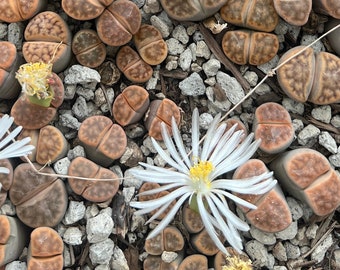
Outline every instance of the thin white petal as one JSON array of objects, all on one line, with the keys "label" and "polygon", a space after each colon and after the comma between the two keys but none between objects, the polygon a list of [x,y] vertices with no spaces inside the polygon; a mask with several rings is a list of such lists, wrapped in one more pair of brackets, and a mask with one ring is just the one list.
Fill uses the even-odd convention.
[{"label": "thin white petal", "polygon": [[24,156],[30,154],[34,147],[33,145],[26,145],[30,140],[30,138],[28,137],[24,139],[19,141],[16,141],[9,145],[1,151],[0,152],[0,159]]},{"label": "thin white petal", "polygon": [[10,170],[8,168],[4,167],[0,167],[0,173],[7,174],[9,174]]},{"label": "thin white petal", "polygon": [[15,137],[19,134],[22,129],[22,128],[23,127],[19,126],[16,128],[8,134],[9,135],[5,137],[0,143],[0,149],[2,148],[10,142],[15,139]]},{"label": "thin white petal", "polygon": [[193,160],[199,158],[199,134],[200,136],[199,129],[199,117],[198,110],[199,109],[195,108],[192,115],[192,154]]},{"label": "thin white petal", "polygon": [[241,188],[245,189],[245,190],[258,183],[266,179],[272,178],[273,172],[266,172],[257,176],[247,177],[249,178],[235,179],[218,179],[211,182],[211,184],[212,188],[219,189],[225,189],[232,190],[234,188]]},{"label": "thin white petal", "polygon": [[138,196],[142,196],[156,194],[160,192],[169,190],[177,188],[183,185],[176,183],[171,183],[173,184],[169,184],[163,185],[157,188],[155,188],[151,190],[147,190],[138,194]]},{"label": "thin white petal", "polygon": [[12,117],[8,117],[10,116],[6,114],[4,115],[0,118],[0,139],[5,135],[12,125],[12,124],[14,120],[14,118]]},{"label": "thin white petal", "polygon": [[[191,179],[187,175],[173,171],[172,171],[168,169],[160,168],[165,170],[165,173],[163,170],[162,172],[150,170],[135,169],[131,169],[129,172],[135,177],[141,180],[149,182],[153,182],[162,184],[173,183],[180,183],[184,185]],[[160,167],[156,167],[154,168],[158,168]]]},{"label": "thin white petal", "polygon": [[174,118],[173,116],[172,121],[172,131],[174,140],[181,156],[187,167],[190,168],[192,164],[191,163],[188,157],[188,154],[185,149],[180,133]]},{"label": "thin white petal", "polygon": [[[203,145],[202,153],[201,153],[200,157],[202,161],[206,161],[207,160],[209,155],[214,148],[216,143],[217,143],[217,140],[214,140],[215,138],[217,127],[218,124],[220,120],[221,114],[217,114],[211,123],[210,122],[209,128],[207,131],[205,139]],[[222,137],[223,132],[218,134],[216,135]],[[225,124],[223,124],[224,126],[224,130],[225,128]]]},{"label": "thin white petal", "polygon": [[158,209],[157,209],[156,213],[153,214],[148,220],[145,224],[146,225],[150,223],[154,220],[156,219],[162,214],[166,211],[171,204],[173,202],[169,202],[163,205]]},{"label": "thin white petal", "polygon": [[257,207],[249,202],[245,200],[238,197],[239,196],[234,195],[229,192],[222,190],[214,190],[212,191],[216,194],[221,194],[226,197],[227,197],[232,200],[236,202],[237,204],[241,205],[250,209],[256,209]]}]

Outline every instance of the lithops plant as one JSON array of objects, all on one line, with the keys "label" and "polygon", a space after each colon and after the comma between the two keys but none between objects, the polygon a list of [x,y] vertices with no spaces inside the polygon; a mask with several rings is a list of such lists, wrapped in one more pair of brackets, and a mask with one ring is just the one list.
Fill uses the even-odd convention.
[{"label": "lithops plant", "polygon": [[340,2],[336,0],[313,0],[313,9],[317,12],[318,12],[329,15],[337,19],[340,19]]},{"label": "lithops plant", "polygon": [[25,60],[30,63],[40,62],[53,64],[53,71],[57,73],[65,69],[70,61],[72,53],[71,48],[71,34],[67,24],[57,13],[50,11],[46,11],[40,13],[31,19],[26,28],[24,33],[25,41],[22,49]]},{"label": "lithops plant", "polygon": [[121,125],[124,126],[138,122],[144,115],[148,108],[150,102],[149,98],[149,94],[143,87],[136,85],[130,85],[122,91],[122,93],[117,96],[113,104],[112,110],[114,119]]},{"label": "lithops plant", "polygon": [[209,17],[218,11],[226,2],[226,0],[161,0],[162,7],[170,17],[176,20],[181,21],[199,21]]},{"label": "lithops plant", "polygon": [[169,263],[164,261],[161,256],[149,255],[146,258],[143,262],[143,269],[146,270],[153,270],[178,269],[179,265],[183,259],[183,253],[177,253],[177,258],[170,262]]},{"label": "lithops plant", "polygon": [[288,148],[292,142],[295,134],[290,115],[288,111],[284,107],[279,104],[272,102],[268,102],[261,105],[256,109],[253,127],[255,139],[261,139],[261,143],[259,147],[261,150],[267,153],[272,154],[281,152]]},{"label": "lithops plant", "polygon": [[95,30],[89,29],[82,29],[75,34],[72,40],[72,50],[77,60],[81,65],[93,68],[100,66],[104,61],[106,57],[106,47],[100,39],[98,35]]},{"label": "lithops plant", "polygon": [[47,1],[45,0],[36,0],[32,1],[26,0],[4,0],[0,2],[0,21],[3,21],[8,23],[12,23],[27,20],[31,18],[39,12],[43,10],[47,5]]},{"label": "lithops plant", "polygon": [[40,227],[33,230],[30,237],[30,242],[28,251],[27,262],[27,270],[63,270],[63,255],[64,245],[62,240],[58,233],[54,229],[47,227]]},{"label": "lithops plant", "polygon": [[319,216],[324,216],[329,214],[337,208],[340,204],[340,177],[339,173],[331,167],[326,157],[316,150],[304,148],[300,148],[286,152],[282,154],[270,164],[270,168],[274,171],[277,178],[280,184],[285,190],[296,198],[308,204],[315,214]]},{"label": "lithops plant", "polygon": [[277,36],[273,34],[262,32],[258,32],[243,30],[237,30],[235,31],[227,31],[223,37],[222,44],[223,51],[228,58],[236,64],[243,65],[248,63],[252,65],[260,65],[265,63],[269,61],[277,54],[279,47],[279,42]]},{"label": "lithops plant", "polygon": [[167,56],[168,50],[167,45],[162,36],[159,30],[155,27],[151,25],[143,24],[138,31],[133,37],[133,40],[139,54],[144,61],[150,65],[157,65],[163,62]]},{"label": "lithops plant", "polygon": [[15,78],[15,73],[19,68],[19,66],[25,62],[21,54],[17,53],[16,47],[13,43],[5,41],[1,41],[0,44],[1,57],[0,60],[0,98],[6,99],[10,99],[14,98],[18,96],[21,90],[21,88],[18,82]]},{"label": "lithops plant", "polygon": [[312,0],[273,0],[274,5],[275,9],[280,17],[290,24],[293,25],[297,26],[301,26],[307,23],[312,7]]},{"label": "lithops plant", "polygon": [[180,111],[177,105],[171,100],[166,98],[162,100],[155,100],[150,103],[149,109],[146,115],[144,122],[145,122],[145,126],[149,132],[149,135],[157,140],[161,140],[163,139],[161,131],[161,124],[163,121],[166,125],[171,135],[172,133],[171,129],[172,121],[173,117],[177,126],[180,122],[181,114],[180,116]]},{"label": "lithops plant", "polygon": [[[327,36],[327,40],[328,40],[332,48],[336,53],[339,57],[340,55],[340,29],[338,28],[332,32]],[[325,25],[325,31],[327,31],[340,24],[340,19],[330,19]]]},{"label": "lithops plant", "polygon": [[11,262],[19,258],[24,248],[28,242],[29,229],[17,218],[4,215],[0,215],[0,266],[3,266],[10,262]]},{"label": "lithops plant", "polygon": [[126,78],[135,83],[143,83],[147,81],[152,77],[153,71],[152,67],[148,64],[140,57],[138,53],[129,46],[126,46],[121,47],[116,56],[116,64],[120,71],[124,74]]},{"label": "lithops plant", "polygon": [[315,104],[323,105],[340,102],[339,80],[340,68],[340,59],[331,53],[325,52],[314,53],[313,48],[305,48],[305,46],[297,46],[286,52],[280,59],[279,64],[287,60],[301,50],[305,49],[304,51],[290,60],[284,65],[277,70],[277,78],[282,90],[291,98],[299,102],[306,102],[307,100]]},{"label": "lithops plant", "polygon": [[[10,199],[16,208],[16,213],[19,219],[25,224],[30,227],[35,228],[43,226],[54,227],[62,220],[66,211],[68,201],[66,188],[64,183],[60,178],[38,174],[28,163],[22,163],[15,168],[14,172],[13,183],[9,192]],[[55,173],[52,168],[48,167],[43,168],[38,164],[34,163],[35,168],[45,173],[53,174]]]},{"label": "lithops plant", "polygon": [[197,233],[201,231],[204,227],[201,216],[200,215],[197,211],[194,210],[189,207],[188,203],[186,203],[183,208],[182,210],[182,214],[183,224],[188,232],[191,233]]},{"label": "lithops plant", "polygon": [[11,159],[1,159],[0,162],[0,167],[2,167],[7,168],[9,172],[6,174],[4,173],[0,173],[0,187],[1,185],[0,192],[0,207],[2,206],[5,201],[7,197],[7,193],[10,188],[12,184],[13,178],[13,166],[10,160]]},{"label": "lithops plant", "polygon": [[198,252],[207,256],[212,256],[216,254],[219,250],[212,239],[211,238],[205,228],[203,230],[196,234],[191,236],[190,241],[190,242],[192,245]]},{"label": "lithops plant", "polygon": [[[239,206],[242,211],[244,212],[247,219],[252,225],[260,230],[267,232],[278,232],[283,230],[291,224],[292,220],[292,216],[284,195],[279,185],[277,184],[273,189],[266,193],[261,195],[239,194],[237,196],[257,206],[257,209],[250,209],[245,207]],[[248,178],[259,175],[268,171],[266,166],[260,159],[251,159],[242,165],[234,172],[233,179],[237,179]]]},{"label": "lithops plant", "polygon": [[[104,168],[89,160],[82,157],[78,157],[73,159],[68,169],[68,173],[71,177],[68,179],[70,186],[75,193],[81,196],[90,201],[95,202],[103,202],[112,199],[117,192],[119,187],[119,181],[117,175],[113,172],[108,169]],[[80,179],[77,179],[72,176],[94,178],[99,180],[84,181]],[[100,181],[100,179],[118,179],[111,181]]]},{"label": "lithops plant", "polygon": [[243,1],[235,0],[227,0],[224,6],[220,10],[221,17],[227,22],[236,25],[260,31],[269,32],[273,31],[278,23],[279,17],[274,7],[273,0],[241,0]]},{"label": "lithops plant", "polygon": [[127,144],[127,140],[126,135],[123,129],[120,125],[113,123],[111,119],[105,116],[96,115],[98,116],[92,116],[83,121],[79,129],[78,133],[78,137],[81,143],[84,147],[88,158],[94,162],[104,167],[111,165],[113,161],[121,157],[125,151]]},{"label": "lithops plant", "polygon": [[208,270],[208,258],[205,256],[201,254],[191,254],[193,255],[186,256],[179,266],[177,270]]}]

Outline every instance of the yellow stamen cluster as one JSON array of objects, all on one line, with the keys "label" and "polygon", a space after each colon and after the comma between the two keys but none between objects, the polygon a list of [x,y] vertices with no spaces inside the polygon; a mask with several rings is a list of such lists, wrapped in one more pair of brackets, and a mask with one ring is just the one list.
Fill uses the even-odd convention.
[{"label": "yellow stamen cluster", "polygon": [[190,178],[195,182],[202,182],[202,181],[207,185],[209,186],[210,185],[210,181],[209,177],[210,173],[214,170],[214,166],[213,165],[210,161],[200,161],[190,168]]},{"label": "yellow stamen cluster", "polygon": [[53,92],[50,88],[48,82],[52,75],[52,64],[48,63],[48,64],[41,62],[35,63],[28,63],[21,65],[19,69],[16,74],[16,77],[22,87],[23,92],[30,96],[35,96],[39,99],[53,98]]},{"label": "yellow stamen cluster", "polygon": [[224,266],[223,265],[222,270],[252,270],[252,264],[250,260],[248,259],[242,259],[238,256],[228,256],[226,257],[227,265]]}]

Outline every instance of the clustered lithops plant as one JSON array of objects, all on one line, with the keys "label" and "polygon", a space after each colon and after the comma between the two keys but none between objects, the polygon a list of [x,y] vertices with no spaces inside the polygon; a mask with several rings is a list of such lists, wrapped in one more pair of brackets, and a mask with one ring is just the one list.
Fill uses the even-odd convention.
[{"label": "clustered lithops plant", "polygon": [[255,177],[244,179],[242,181],[219,178],[219,176],[240,166],[254,154],[259,145],[259,141],[252,142],[253,135],[250,135],[240,144],[243,133],[239,131],[234,132],[233,128],[224,134],[226,124],[219,125],[220,115],[215,117],[208,130],[202,148],[199,143],[198,109],[195,109],[192,116],[192,147],[189,157],[182,141],[176,122],[173,117],[171,126],[174,139],[172,140],[164,123],[161,124],[162,137],[169,153],[165,152],[152,137],[152,141],[155,148],[160,155],[174,170],[158,167],[144,163],[140,163],[147,170],[132,169],[132,174],[141,180],[159,183],[164,186],[142,193],[141,195],[154,194],[168,189],[170,193],[158,199],[147,201],[134,201],[129,204],[138,209],[137,214],[145,214],[157,209],[156,213],[150,218],[149,223],[166,210],[169,205],[176,199],[177,201],[168,214],[147,237],[151,238],[160,233],[171,221],[181,206],[189,199],[189,206],[199,212],[206,230],[212,240],[219,249],[226,253],[225,247],[218,236],[216,229],[221,231],[220,235],[226,239],[238,251],[242,250],[242,241],[237,230],[248,230],[249,226],[235,215],[229,208],[227,198],[233,200],[241,205],[254,209],[254,205],[232,194],[228,190],[240,193],[262,194],[272,189],[277,182],[271,178],[272,173],[265,173]]}]

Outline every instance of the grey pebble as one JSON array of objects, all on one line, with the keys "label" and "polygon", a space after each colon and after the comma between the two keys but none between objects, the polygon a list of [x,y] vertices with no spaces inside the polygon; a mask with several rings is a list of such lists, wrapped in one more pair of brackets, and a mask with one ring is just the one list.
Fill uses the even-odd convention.
[{"label": "grey pebble", "polygon": [[114,242],[110,239],[108,238],[103,241],[90,245],[89,252],[89,256],[93,264],[109,264],[112,254],[113,256],[113,251],[115,246]]},{"label": "grey pebble", "polygon": [[334,138],[326,131],[322,131],[319,135],[318,140],[319,140],[319,144],[326,148],[330,153],[335,154],[339,151],[338,150],[337,144]]},{"label": "grey pebble", "polygon": [[74,65],[69,68],[69,69],[65,71],[66,76],[64,80],[65,84],[81,84],[85,83],[94,82],[99,83],[101,78],[99,73],[95,70],[84,66],[78,65]]},{"label": "grey pebble", "polygon": [[170,38],[166,40],[166,43],[168,47],[168,51],[169,55],[179,55],[185,50],[184,45],[180,43],[177,39],[173,38]]},{"label": "grey pebble", "polygon": [[79,229],[78,227],[68,227],[64,233],[63,237],[63,241],[67,244],[72,245],[78,245],[82,244],[82,238],[83,234]]},{"label": "grey pebble", "polygon": [[85,214],[86,208],[83,201],[80,202],[76,201],[70,201],[66,212],[64,217],[63,222],[65,225],[69,225],[74,224],[85,217]]},{"label": "grey pebble", "polygon": [[205,92],[205,86],[203,80],[199,74],[195,72],[193,72],[189,77],[183,80],[179,83],[179,87],[180,89],[182,94],[188,96],[194,96],[203,95]]},{"label": "grey pebble", "polygon": [[183,44],[187,44],[189,41],[189,37],[184,26],[180,24],[173,29],[172,33],[172,37],[173,37],[178,40]]},{"label": "grey pebble", "polygon": [[180,55],[178,62],[179,65],[183,71],[187,71],[189,70],[193,59],[191,50],[188,48],[184,50]]},{"label": "grey pebble", "polygon": [[275,233],[275,236],[280,239],[282,240],[286,240],[293,239],[296,235],[298,230],[297,221],[293,221],[287,228],[279,232]]},{"label": "grey pebble", "polygon": [[297,137],[298,139],[298,143],[303,146],[307,146],[312,145],[317,141],[318,136],[320,133],[320,129],[311,124],[309,124],[303,129],[299,132]]},{"label": "grey pebble", "polygon": [[264,232],[258,229],[253,226],[252,225],[249,231],[252,237],[256,240],[265,245],[272,245],[276,243],[276,238],[274,234],[272,233],[270,233]]},{"label": "grey pebble", "polygon": [[221,62],[216,59],[210,59],[202,65],[202,68],[207,77],[215,76],[220,68],[221,68]]},{"label": "grey pebble", "polygon": [[123,252],[118,246],[115,246],[113,250],[113,253],[110,265],[111,269],[120,270],[129,270],[129,267],[127,261]]},{"label": "grey pebble", "polygon": [[89,115],[89,111],[87,103],[84,97],[80,96],[79,96],[74,103],[72,107],[72,111],[74,115],[78,120],[82,121],[86,119]]},{"label": "grey pebble", "polygon": [[219,83],[221,87],[225,92],[227,97],[232,104],[236,104],[237,103],[245,96],[244,91],[242,87],[238,81],[233,77],[232,77],[225,73],[220,71],[218,71],[216,77],[217,83]]},{"label": "grey pebble", "polygon": [[323,106],[317,107],[313,109],[312,108],[311,114],[315,119],[325,123],[330,123],[330,121],[332,117],[331,107],[329,105],[325,105]]},{"label": "grey pebble", "polygon": [[311,260],[315,260],[317,262],[321,262],[324,258],[327,251],[334,243],[334,241],[332,235],[333,234],[329,234],[314,250],[311,254]]},{"label": "grey pebble", "polygon": [[102,241],[108,238],[112,231],[114,224],[112,218],[112,217],[105,213],[101,213],[96,216],[87,220],[86,228],[87,238],[90,244],[91,243],[97,243]]}]

